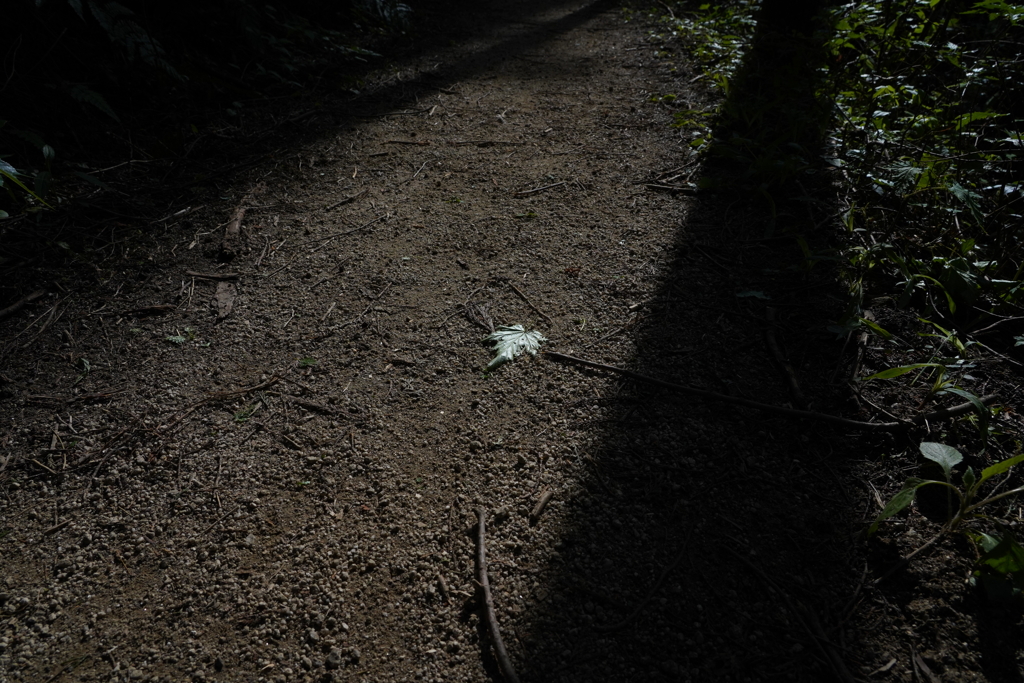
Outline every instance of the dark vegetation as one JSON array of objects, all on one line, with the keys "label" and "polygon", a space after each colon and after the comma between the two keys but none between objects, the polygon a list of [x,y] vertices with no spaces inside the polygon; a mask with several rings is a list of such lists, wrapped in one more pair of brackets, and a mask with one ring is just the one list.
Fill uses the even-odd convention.
[{"label": "dark vegetation", "polygon": [[265,5],[247,0],[172,3],[116,2],[105,0],[18,0],[4,10],[8,37],[4,49],[0,127],[0,177],[6,190],[0,204],[6,215],[38,211],[88,189],[110,188],[98,172],[101,167],[122,162],[181,161],[209,146],[210,138],[227,138],[244,128],[248,108],[271,99],[297,99],[319,89],[358,91],[360,68],[406,41],[411,8],[394,0],[356,0],[334,3],[300,0]]},{"label": "dark vegetation", "polygon": [[[1021,459],[1020,431],[998,426],[995,418],[1004,410],[985,390],[1003,383],[1004,399],[1014,400],[1024,356],[1024,225],[1021,212],[1021,168],[1024,41],[1020,30],[1024,7],[996,1],[861,2],[823,8],[813,21],[788,7],[766,2],[759,22],[757,3],[677,4],[663,21],[661,57],[668,59],[679,45],[702,65],[705,77],[722,96],[717,112],[677,111],[676,124],[707,162],[698,188],[730,191],[739,185],[768,214],[762,239],[796,243],[807,270],[831,266],[848,292],[844,315],[830,327],[853,347],[857,339],[875,349],[882,364],[869,370],[860,350],[850,376],[857,401],[879,416],[878,397],[901,395],[920,405],[967,399],[975,410],[958,424],[913,444],[896,444],[913,463],[921,454],[923,479],[910,476],[878,517],[885,521],[911,505],[918,490],[929,485],[945,487],[948,498],[941,532],[966,531],[978,559],[974,579],[994,595],[1018,594],[1024,585],[1024,555],[1011,520],[1020,478],[1004,474]],[[983,482],[1003,476],[995,497],[978,493]],[[674,94],[657,98],[672,107]],[[972,453],[966,462],[957,448]]]}]

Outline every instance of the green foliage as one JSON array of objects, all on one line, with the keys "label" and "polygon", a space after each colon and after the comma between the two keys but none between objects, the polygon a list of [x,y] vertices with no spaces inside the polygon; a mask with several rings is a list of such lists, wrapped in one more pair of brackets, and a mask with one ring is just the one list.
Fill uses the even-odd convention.
[{"label": "green foliage", "polygon": [[[701,4],[694,10],[662,18],[667,32],[652,35],[650,39],[657,44],[670,41],[680,41],[701,69],[703,78],[723,95],[728,95],[731,81],[740,67],[743,56],[753,36],[756,25],[755,14],[759,3],[748,0]],[[675,114],[675,127],[689,130],[690,146],[699,153],[706,150],[712,138],[711,124],[718,112],[699,110],[683,110]],[[650,98],[654,101],[670,104],[676,99],[675,95]]]},{"label": "green foliage", "polygon": [[964,471],[960,488],[952,483],[952,469],[963,461],[963,455],[956,449],[940,443],[922,442],[919,448],[925,458],[939,465],[944,475],[944,480],[926,479],[911,477],[907,479],[902,489],[890,501],[868,529],[868,535],[876,532],[881,522],[894,516],[914,502],[918,490],[925,486],[934,485],[945,487],[955,494],[958,505],[946,524],[947,530],[956,530],[960,524],[969,519],[982,518],[978,510],[987,505],[1024,491],[1024,486],[977,500],[981,487],[992,477],[1008,472],[1014,465],[1024,461],[1024,454],[1017,455],[986,468],[978,476],[970,466]]},{"label": "green foliage", "polygon": [[178,345],[182,345],[189,341],[192,341],[196,339],[196,331],[192,328],[186,327],[183,334],[179,333],[165,337],[165,341]]},{"label": "green foliage", "polygon": [[[993,464],[976,474],[971,466],[963,472],[959,487],[953,483],[953,469],[963,461],[963,455],[956,449],[940,443],[924,442],[919,447],[924,458],[939,466],[943,474],[943,480],[908,477],[903,487],[889,502],[867,530],[868,535],[874,534],[881,523],[907,508],[914,502],[918,490],[926,486],[938,486],[947,488],[957,505],[952,507],[944,529],[945,533],[957,531],[962,523],[971,520],[1001,527],[996,521],[978,511],[998,501],[1024,492],[1024,485],[1001,493],[993,493],[986,498],[980,496],[980,489],[996,476],[1006,474],[1016,465],[1024,461],[1024,453]],[[998,536],[975,530],[966,530],[965,534],[981,549],[971,581],[985,590],[991,598],[1006,598],[1020,595],[1024,584],[1024,550],[1009,531],[1001,529]]]},{"label": "green foliage", "polygon": [[[323,80],[330,69],[379,55],[361,45],[390,40],[408,30],[411,8],[394,0],[345,0],[339,4],[302,0],[268,4],[249,0],[215,3],[185,0],[174,3],[141,3],[107,0],[17,0],[4,8],[5,39],[11,50],[0,88],[0,154],[6,162],[0,171],[0,217],[50,206],[43,199],[60,201],[74,192],[65,189],[82,181],[106,190],[110,187],[96,177],[68,167],[67,161],[106,163],[106,155],[184,153],[183,129],[199,137],[200,131],[181,112],[215,109],[237,119],[240,100],[294,93],[312,79]],[[144,119],[145,133],[155,139],[143,141],[133,126]]]},{"label": "green foliage", "polygon": [[1024,186],[1019,178],[1024,83],[1020,77],[1024,47],[1012,37],[1021,20],[1020,7],[997,1],[975,2],[896,0],[889,3],[860,2],[835,9],[835,31],[828,45],[830,55],[829,88],[838,117],[833,162],[851,184],[858,207],[851,210],[846,227],[857,246],[851,250],[852,279],[861,282],[866,277],[883,286],[896,286],[899,306],[924,305],[935,315],[974,325],[1021,305],[1024,225],[1019,207]]},{"label": "green foliage", "polygon": [[971,536],[980,550],[975,570],[970,579],[971,585],[982,588],[991,600],[998,604],[1014,598],[1019,599],[1024,589],[1024,551],[1011,532],[1005,530],[998,536],[982,533]]}]

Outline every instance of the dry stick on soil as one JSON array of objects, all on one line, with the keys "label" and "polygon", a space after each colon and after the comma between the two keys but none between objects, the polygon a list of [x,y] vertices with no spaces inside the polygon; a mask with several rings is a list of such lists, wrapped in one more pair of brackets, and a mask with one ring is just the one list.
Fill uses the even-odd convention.
[{"label": "dry stick on soil", "polygon": [[478,579],[483,595],[485,615],[496,657],[503,675],[507,683],[520,683],[506,651],[501,636],[495,612],[488,579],[485,543],[485,524],[486,510],[481,507],[478,512],[477,558],[478,572]]},{"label": "dry stick on soil", "polygon": [[776,339],[774,330],[776,317],[776,308],[768,306],[766,310],[765,317],[768,325],[765,329],[765,336],[767,345],[777,363],[785,374],[793,401],[802,409],[806,408],[808,404],[801,390],[792,366],[782,353]]},{"label": "dry stick on soil", "polygon": [[221,254],[222,258],[229,260],[235,257],[238,253],[241,246],[240,229],[242,220],[246,212],[245,206],[239,206],[236,210],[234,215],[228,222],[225,228],[221,249]]},{"label": "dry stick on soil", "polygon": [[[974,409],[970,402],[949,408],[915,416],[911,421],[886,423],[871,423],[849,419],[822,413],[785,408],[669,382],[650,377],[618,367],[585,360],[564,354],[548,351],[543,354],[551,360],[573,363],[598,369],[610,371],[637,380],[653,384],[684,393],[722,402],[748,407],[767,412],[794,418],[821,421],[861,429],[885,431],[895,431],[934,421],[965,414]],[[981,404],[988,405],[996,400],[997,395],[991,394],[980,398]]]},{"label": "dry stick on soil", "polygon": [[514,193],[514,196],[525,196],[540,192],[560,186],[565,185],[565,181],[561,181],[559,182],[544,186],[522,191]]},{"label": "dry stick on soil", "polygon": [[407,180],[402,184],[408,183],[415,179],[423,169],[429,163],[429,159],[428,161],[423,162],[423,163],[414,174],[414,175]]},{"label": "dry stick on soil", "polygon": [[[36,333],[30,340],[21,346],[22,350],[26,349],[33,345],[38,338],[54,323],[62,317],[69,310],[70,306],[66,307],[57,315],[56,310],[60,303],[67,300],[68,296],[49,310],[49,315]],[[15,338],[21,334],[20,332]]]},{"label": "dry stick on soil", "polygon": [[913,551],[903,558],[881,576],[871,582],[870,586],[876,586],[888,578],[900,569],[905,566],[916,556],[934,546],[935,543],[948,532],[944,529],[928,541]]},{"label": "dry stick on soil", "polygon": [[235,272],[215,273],[204,273],[192,271],[186,271],[186,275],[201,279],[221,281],[239,280],[240,274]]},{"label": "dry stick on soil", "polygon": [[510,280],[508,283],[518,296],[524,300],[528,305],[532,309],[546,320],[549,324],[553,324],[552,319],[531,302],[522,291],[517,288]]},{"label": "dry stick on soil", "polygon": [[221,522],[240,508],[240,506],[236,506],[235,508],[224,514],[218,518],[211,524],[206,528],[197,534],[191,538],[197,538],[204,536],[208,533]]},{"label": "dry stick on soil", "polygon": [[553,496],[553,492],[550,490],[545,490],[542,494],[529,516],[529,521],[531,526],[535,526],[538,522],[541,515]]},{"label": "dry stick on soil", "polygon": [[46,290],[41,289],[31,293],[13,304],[3,309],[0,309],[0,321],[12,315],[28,304],[42,297],[46,294]]},{"label": "dry stick on soil", "polygon": [[331,210],[337,207],[350,202],[364,194],[369,190],[364,189],[359,192],[353,195],[344,198],[328,206],[327,206],[325,210]]}]

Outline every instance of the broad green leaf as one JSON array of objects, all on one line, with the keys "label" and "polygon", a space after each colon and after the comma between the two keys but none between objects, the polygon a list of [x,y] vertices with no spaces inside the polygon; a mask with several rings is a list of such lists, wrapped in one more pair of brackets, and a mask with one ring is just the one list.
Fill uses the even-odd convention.
[{"label": "broad green leaf", "polygon": [[7,176],[14,178],[19,174],[16,168],[7,162],[0,158],[0,175]]},{"label": "broad green leaf", "polygon": [[493,333],[485,338],[485,341],[496,343],[495,349],[498,355],[487,366],[487,370],[493,370],[503,364],[512,360],[524,352],[535,355],[541,342],[548,340],[536,331],[526,332],[523,326],[518,324],[511,326],[501,326]]},{"label": "broad green leaf", "polygon": [[1004,460],[984,469],[981,474],[980,483],[983,483],[992,477],[1005,472],[1018,463],[1024,461],[1024,452],[1008,459]]},{"label": "broad green leaf", "polygon": [[1006,115],[990,111],[977,111],[964,114],[960,116],[954,121],[954,125],[959,129],[976,121],[982,120],[995,117],[1005,116]]},{"label": "broad green leaf", "polygon": [[895,515],[913,503],[916,496],[916,490],[924,485],[942,483],[931,480],[925,480],[915,477],[907,478],[903,488],[889,502],[875,520],[868,530],[868,535],[874,534],[877,530],[879,523]]},{"label": "broad green leaf", "polygon": [[968,190],[958,183],[954,182],[949,185],[949,191],[960,201],[966,206],[973,219],[980,223],[985,220],[985,216],[980,209],[979,203],[982,197],[976,193]]},{"label": "broad green leaf", "polygon": [[[14,183],[24,191],[35,198],[46,206],[52,208],[49,204],[19,180],[18,176],[20,172],[8,163],[0,159],[0,180],[5,178]],[[3,182],[0,182],[1,187]]]},{"label": "broad green leaf", "polygon": [[888,379],[900,376],[908,373],[914,370],[926,367],[945,367],[941,364],[935,363],[920,363],[893,368],[862,378],[861,381],[868,381],[876,379]]},{"label": "broad green leaf", "polygon": [[1004,574],[1024,571],[1024,550],[1008,532],[995,545],[991,546],[992,537],[987,535],[988,537],[983,545],[985,551],[978,560],[978,564],[990,567],[999,574]]},{"label": "broad green leaf", "polygon": [[989,409],[982,403],[979,397],[970,392],[955,386],[947,386],[939,393],[949,393],[960,396],[968,400],[978,415],[981,423],[980,426],[983,434],[987,434],[990,415]]},{"label": "broad green leaf", "polygon": [[892,334],[871,320],[864,318],[859,318],[860,322],[880,336],[887,340],[892,338]]},{"label": "broad green leaf", "polygon": [[947,445],[933,442],[922,442],[919,447],[920,451],[924,457],[935,462],[941,466],[945,474],[947,482],[950,480],[952,468],[964,460],[960,452],[956,449]]},{"label": "broad green leaf", "polygon": [[974,539],[982,549],[984,553],[990,552],[999,544],[999,539],[986,533],[980,533],[973,537]]}]

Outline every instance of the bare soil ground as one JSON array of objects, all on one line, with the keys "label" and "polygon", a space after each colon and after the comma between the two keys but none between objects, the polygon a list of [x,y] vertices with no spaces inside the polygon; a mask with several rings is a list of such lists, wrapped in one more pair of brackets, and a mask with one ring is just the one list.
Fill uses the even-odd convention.
[{"label": "bare soil ground", "polygon": [[[601,369],[527,356],[486,373],[492,353],[481,341],[491,325],[522,324],[545,335],[545,349],[738,398],[871,420],[875,414],[852,401],[846,383],[853,355],[825,327],[843,310],[843,293],[826,270],[805,268],[793,240],[763,238],[766,216],[726,193],[705,196],[681,189],[700,172],[668,109],[649,98],[672,91],[693,110],[709,103],[692,73],[655,60],[644,26],[611,4],[488,7],[488,30],[369,77],[359,94],[312,99],[287,125],[303,127],[299,143],[232,164],[230,176],[201,175],[154,219],[105,215],[103,229],[8,227],[38,233],[48,259],[27,258],[2,287],[4,305],[42,286],[48,293],[3,322],[0,331],[0,679],[7,681],[500,681],[482,614],[474,564],[477,509],[486,509],[490,585],[510,658],[524,681],[732,681],[913,680],[915,655],[941,680],[1020,680],[1020,619],[981,602],[963,586],[971,556],[951,541],[877,586],[872,584],[937,527],[919,515],[869,548],[856,535],[878,508],[870,477],[886,495],[899,485],[875,458],[908,450],[907,438],[791,418],[690,395]],[[802,393],[796,395],[773,347],[789,360]],[[225,239],[225,226],[244,208],[237,239]]]}]

